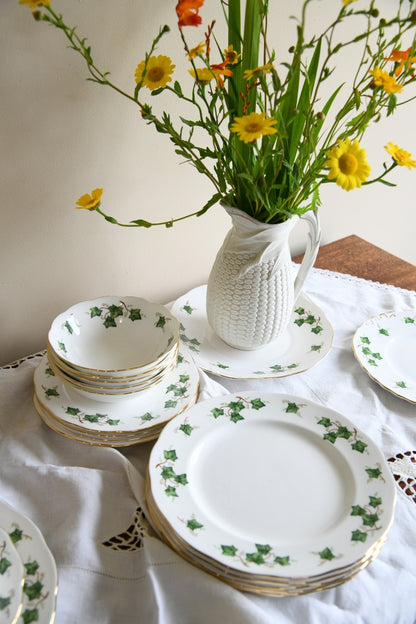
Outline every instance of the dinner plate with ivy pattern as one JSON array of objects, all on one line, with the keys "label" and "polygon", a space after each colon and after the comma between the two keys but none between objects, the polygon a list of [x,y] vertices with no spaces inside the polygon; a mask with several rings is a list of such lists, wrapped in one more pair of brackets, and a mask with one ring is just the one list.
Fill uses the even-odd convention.
[{"label": "dinner plate with ivy pattern", "polygon": [[16,624],[22,608],[23,593],[24,571],[23,564],[7,532],[0,528],[0,624]]},{"label": "dinner plate with ivy pattern", "polygon": [[396,495],[395,483],[382,453],[374,443],[349,420],[337,412],[297,396],[245,391],[200,402],[166,425],[150,455],[148,470],[148,486],[151,496],[150,509],[156,524],[161,521],[166,532],[178,537],[182,545],[177,552],[184,554],[184,544],[188,544],[190,553],[199,553],[198,562],[209,571],[215,569],[227,582],[243,575],[247,584],[256,587],[256,577],[270,584],[296,583],[298,579],[343,581],[356,566],[366,567],[381,547],[393,520]]},{"label": "dinner plate with ivy pattern", "polygon": [[311,368],[329,352],[333,338],[333,329],[323,311],[305,294],[300,295],[291,317],[287,331],[282,337],[260,349],[252,351],[243,351],[230,347],[215,334],[208,324],[206,313],[206,286],[201,286],[192,290],[177,300],[172,307],[172,312],[181,322],[181,340],[191,351],[197,365],[204,370],[228,378],[256,379],[277,378],[299,373]]},{"label": "dinner plate with ivy pattern", "polygon": [[0,500],[0,516],[2,529],[7,532],[23,564],[25,578],[23,588],[23,604],[17,624],[27,624],[33,622],[40,624],[52,624],[55,618],[56,598],[58,590],[58,582],[57,571],[54,559],[39,529],[33,522],[13,508]]},{"label": "dinner plate with ivy pattern", "polygon": [[355,356],[367,374],[380,385],[395,395],[412,403],[416,403],[416,312],[413,308],[399,312],[387,312],[371,318],[361,325],[356,331],[353,338],[353,348]]},{"label": "dinner plate with ivy pattern", "polygon": [[79,441],[87,441],[90,434],[92,443],[100,442],[104,445],[113,446],[122,446],[149,440],[149,430],[156,436],[163,424],[183,411],[197,399],[199,384],[199,371],[185,347],[179,354],[176,368],[165,380],[148,390],[138,393],[132,398],[123,398],[117,402],[103,402],[91,395],[91,399],[82,395],[55,375],[49,364],[47,354],[43,357],[35,371],[34,376],[35,405],[44,421],[53,428],[53,422],[63,424],[55,430]]}]

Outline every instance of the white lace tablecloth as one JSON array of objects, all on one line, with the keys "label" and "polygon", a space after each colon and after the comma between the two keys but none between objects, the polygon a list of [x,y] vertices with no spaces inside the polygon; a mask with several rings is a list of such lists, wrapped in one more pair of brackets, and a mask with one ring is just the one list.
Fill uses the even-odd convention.
[{"label": "white lace tablecloth", "polygon": [[324,592],[289,598],[270,598],[240,592],[184,561],[156,537],[147,522],[144,495],[144,477],[151,443],[122,450],[85,446],[54,433],[42,423],[32,404],[32,376],[41,356],[34,356],[0,370],[0,498],[31,518],[41,530],[56,560],[59,577],[56,624],[259,624],[416,624],[416,406],[394,396],[380,387],[361,369],[352,352],[351,341],[356,328],[370,317],[385,311],[416,308],[416,293],[313,268],[304,289],[324,311],[334,328],[334,341],[330,353],[312,369],[300,374],[274,380],[233,380],[201,374],[201,399],[229,392],[251,389],[296,394],[325,405],[342,413],[373,439],[383,451],[397,482],[397,502],[395,519],[384,548],[374,562],[348,583]]}]

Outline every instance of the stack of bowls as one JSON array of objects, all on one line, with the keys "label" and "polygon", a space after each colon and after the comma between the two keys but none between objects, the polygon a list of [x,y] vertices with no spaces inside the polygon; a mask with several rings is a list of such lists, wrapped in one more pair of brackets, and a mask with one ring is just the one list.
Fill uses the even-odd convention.
[{"label": "stack of bowls", "polygon": [[150,389],[165,379],[177,366],[180,326],[178,321],[167,308],[138,297],[125,297],[107,296],[101,298],[77,303],[55,318],[48,333],[47,354],[52,372],[83,396],[103,401],[114,402],[133,397],[137,393]]}]

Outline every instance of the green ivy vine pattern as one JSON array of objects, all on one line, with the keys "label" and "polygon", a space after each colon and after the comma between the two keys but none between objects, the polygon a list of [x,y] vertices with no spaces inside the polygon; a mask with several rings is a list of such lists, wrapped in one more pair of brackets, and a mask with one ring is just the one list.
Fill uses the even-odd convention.
[{"label": "green ivy vine pattern", "polygon": [[[361,343],[359,346],[369,365],[373,367],[379,366],[377,362],[383,359],[379,352],[374,352],[370,347],[371,343],[370,339],[366,336],[360,336]],[[379,334],[385,335],[389,335],[387,330],[380,330]]]},{"label": "green ivy vine pattern", "polygon": [[368,534],[381,529],[381,526],[377,525],[382,511],[381,507],[382,503],[382,498],[376,495],[369,496],[369,503],[363,506],[357,504],[352,506],[351,516],[355,516],[360,518],[360,527],[352,532],[351,540],[355,542],[364,542],[367,540]]},{"label": "green ivy vine pattern", "polygon": [[359,439],[357,429],[350,430],[345,426],[336,421],[332,421],[329,417],[321,417],[317,424],[322,426],[326,429],[326,433],[323,435],[323,439],[335,444],[340,439],[344,439],[350,442],[350,445],[353,450],[363,454],[368,445],[363,441]]},{"label": "green ivy vine pattern", "polygon": [[291,565],[290,555],[278,555],[269,544],[255,544],[255,549],[251,552],[245,552],[232,545],[221,545],[221,552],[224,557],[234,557],[240,560],[244,566],[248,567],[252,564],[257,566],[262,565],[271,568],[277,566],[287,566]]},{"label": "green ivy vine pattern", "polygon": [[[44,575],[37,560],[35,559],[29,559],[24,563],[25,573],[25,579],[23,588],[24,602],[24,608],[20,616],[23,624],[30,624],[39,621],[40,617],[39,607],[49,596],[49,591],[46,590],[44,584]],[[31,539],[30,536],[24,534],[17,524],[13,531],[8,534],[15,545],[19,543],[22,539]]]},{"label": "green ivy vine pattern", "polygon": [[295,313],[299,318],[295,318],[294,322],[297,326],[301,327],[304,325],[310,325],[310,331],[316,335],[320,334],[323,330],[323,328],[320,324],[320,318],[315,317],[311,312],[306,310],[302,307],[298,307],[295,311]]}]

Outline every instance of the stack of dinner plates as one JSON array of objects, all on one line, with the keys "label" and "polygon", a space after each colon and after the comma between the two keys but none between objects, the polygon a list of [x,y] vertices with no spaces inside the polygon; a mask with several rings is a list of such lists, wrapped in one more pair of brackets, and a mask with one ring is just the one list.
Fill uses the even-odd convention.
[{"label": "stack of dinner plates", "polygon": [[52,624],[55,618],[56,598],[58,590],[57,568],[54,559],[41,533],[31,520],[21,514],[0,499],[0,623],[5,624],[36,622],[40,624]]},{"label": "stack of dinner plates", "polygon": [[48,333],[46,354],[36,370],[34,378],[34,405],[45,423],[58,432],[78,441],[93,444],[121,446],[147,441],[157,437],[167,420],[182,412],[196,401],[198,393],[198,372],[185,348],[179,351],[179,322],[164,306],[136,297],[108,296],[78,303],[55,318]]},{"label": "stack of dinner plates", "polygon": [[272,596],[293,596],[332,588],[349,580],[371,563],[381,550],[393,520],[396,492],[394,481],[383,455],[376,445],[349,420],[337,412],[298,396],[244,392],[202,401],[167,424],[154,446],[149,460],[147,484],[147,504],[153,525],[163,539],[186,560],[241,590]]}]

